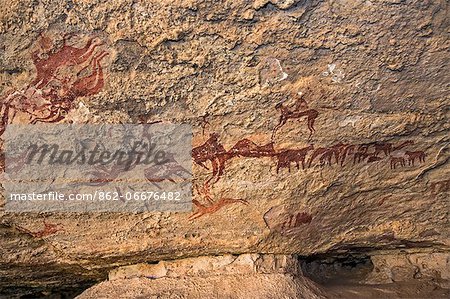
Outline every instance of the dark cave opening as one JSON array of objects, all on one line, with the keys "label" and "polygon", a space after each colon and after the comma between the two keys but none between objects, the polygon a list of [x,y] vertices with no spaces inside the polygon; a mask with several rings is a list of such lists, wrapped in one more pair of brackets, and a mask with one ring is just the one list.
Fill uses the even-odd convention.
[{"label": "dark cave opening", "polygon": [[304,275],[314,281],[322,285],[347,284],[353,284],[361,281],[372,271],[374,267],[372,262],[370,256],[363,254],[351,254],[339,255],[333,254],[329,255],[323,254],[325,255],[317,255],[305,257],[299,257],[301,269]]}]

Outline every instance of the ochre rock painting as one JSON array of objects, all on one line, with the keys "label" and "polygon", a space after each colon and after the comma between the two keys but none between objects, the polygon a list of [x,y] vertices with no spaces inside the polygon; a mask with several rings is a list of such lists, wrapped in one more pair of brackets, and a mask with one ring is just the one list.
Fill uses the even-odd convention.
[{"label": "ochre rock painting", "polygon": [[[1,112],[0,137],[9,123],[13,123],[18,114],[23,114],[21,120],[32,124],[39,122],[58,122],[64,119],[66,114],[74,107],[74,103],[77,98],[94,95],[101,91],[105,83],[105,77],[102,62],[110,53],[104,49],[104,42],[97,37],[91,36],[86,38],[73,33],[62,35],[62,45],[57,46],[57,42],[45,33],[41,33],[36,44],[30,54],[36,70],[36,77],[22,90],[9,90],[0,98]],[[71,44],[84,42],[84,47],[76,47]]]},{"label": "ochre rock painting", "polygon": [[240,203],[248,205],[248,201],[243,199],[235,198],[220,197],[216,200],[214,200],[210,193],[209,187],[206,182],[201,188],[196,185],[195,184],[194,188],[199,196],[202,197],[206,204],[201,204],[198,200],[194,199],[192,201],[197,210],[197,211],[192,214],[189,218],[189,220],[193,220],[198,218],[206,214],[212,214],[216,212],[223,207],[232,204],[236,203]]},{"label": "ochre rock painting", "polygon": [[[94,95],[101,91],[105,83],[105,77],[102,62],[109,54],[104,48],[104,42],[97,37],[92,36],[86,37],[72,33],[68,34],[59,34],[62,39],[62,45],[60,45],[46,33],[41,33],[30,53],[36,72],[35,78],[24,88],[18,90],[10,89],[0,96],[0,137],[2,136],[8,124],[15,122],[33,124],[39,122],[53,123],[62,121],[73,107],[77,98]],[[0,157],[0,171],[4,170],[4,156],[3,153]],[[75,47],[71,43],[80,43],[84,43],[84,47]]]},{"label": "ochre rock painting", "polygon": [[281,114],[279,119],[279,123],[274,127],[272,134],[272,138],[274,138],[276,133],[280,129],[286,124],[288,120],[292,119],[293,120],[300,119],[306,116],[308,130],[310,131],[309,140],[315,131],[314,125],[315,121],[319,114],[317,110],[313,109],[309,109],[308,104],[302,97],[302,95],[298,95],[295,104],[293,108],[289,108],[283,105],[283,102],[278,103],[275,107]]},{"label": "ochre rock painting", "polygon": [[60,231],[64,231],[64,229],[61,224],[58,224],[50,223],[44,220],[43,223],[44,226],[41,230],[33,231],[29,229],[20,226],[14,227],[18,230],[31,236],[35,238],[43,238],[48,236],[53,235]]},{"label": "ochre rock painting", "polygon": [[310,212],[300,209],[300,211],[290,212],[290,208],[286,206],[277,206],[272,208],[264,214],[264,220],[267,227],[273,232],[278,233],[282,235],[288,235],[293,234],[300,229],[310,224],[313,220],[314,216]]},{"label": "ochre rock painting", "polygon": [[194,162],[208,170],[210,169],[204,164],[208,161],[211,161],[212,172],[212,176],[208,179],[207,184],[211,181],[216,182],[224,175],[225,165],[226,162],[234,158],[238,158],[249,157],[254,158],[267,157],[271,157],[276,155],[272,142],[261,146],[248,139],[243,139],[239,141],[227,151],[219,141],[219,135],[216,133],[212,133],[207,141],[203,144],[192,149],[192,154]]},{"label": "ochre rock painting", "polygon": [[224,175],[226,167],[226,162],[234,158],[242,158],[249,157],[253,158],[270,157],[275,157],[277,161],[276,173],[278,173],[283,168],[287,168],[290,173],[290,165],[294,162],[298,169],[301,162],[303,169],[315,166],[334,165],[344,166],[349,160],[352,164],[365,163],[370,163],[390,160],[391,169],[395,169],[398,167],[415,166],[414,162],[424,163],[426,154],[422,151],[402,151],[400,150],[409,145],[413,145],[413,141],[406,141],[395,147],[391,146],[389,150],[381,150],[381,148],[385,148],[388,143],[380,142],[376,142],[365,144],[345,144],[341,142],[328,147],[321,147],[315,148],[312,144],[303,148],[295,149],[283,149],[275,150],[273,142],[263,145],[259,145],[252,141],[246,138],[239,141],[232,147],[228,150],[221,144],[217,133],[212,133],[207,141],[203,144],[193,149],[192,153],[194,162],[204,168],[210,170],[205,163],[209,161],[212,167],[212,174],[208,181],[216,182]]},{"label": "ochre rock painting", "polygon": [[281,168],[287,168],[290,173],[290,169],[291,163],[295,163],[298,170],[300,161],[302,165],[302,169],[305,169],[305,162],[307,153],[315,148],[311,145],[301,149],[291,149],[283,150],[279,152],[276,154],[277,160],[277,165],[276,172],[278,173]]},{"label": "ochre rock painting", "polygon": [[[350,144],[341,142],[325,147],[317,147],[313,144],[297,148],[286,148],[276,149],[274,139],[275,135],[289,119],[299,119],[306,116],[309,132],[308,141],[315,132],[314,123],[319,114],[317,110],[309,108],[301,93],[298,94],[294,108],[286,108],[281,101],[274,107],[281,112],[279,123],[272,129],[271,142],[260,145],[247,138],[239,140],[228,151],[220,141],[220,134],[213,132],[206,141],[192,150],[192,156],[195,163],[211,173],[210,177],[205,181],[203,190],[207,190],[224,176],[227,164],[233,159],[252,158],[274,158],[276,162],[275,174],[279,174],[284,168],[290,173],[292,164],[299,170],[301,165],[303,170],[317,166],[322,167],[326,165],[343,167],[349,162],[353,165],[364,163],[368,164],[383,163],[389,165],[391,170],[407,167],[414,167],[416,163],[425,163],[426,152],[419,150],[406,150],[414,145],[414,141],[408,140],[397,144],[381,141],[377,141],[361,144]],[[211,214],[216,212],[223,206],[238,202],[243,202],[243,200],[227,199],[223,198],[214,202],[207,191],[197,193],[206,198],[209,206],[204,206],[194,199],[193,203],[198,209],[189,219],[193,220],[207,213]],[[202,131],[206,128],[202,125]]]}]

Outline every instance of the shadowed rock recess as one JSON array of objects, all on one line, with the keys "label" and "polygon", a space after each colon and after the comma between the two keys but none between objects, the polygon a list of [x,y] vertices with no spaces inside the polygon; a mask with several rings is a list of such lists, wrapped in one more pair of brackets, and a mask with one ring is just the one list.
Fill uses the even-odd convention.
[{"label": "shadowed rock recess", "polygon": [[79,0],[0,0],[0,135],[9,124],[60,123],[143,123],[164,122],[193,125],[193,212],[95,213],[12,213],[5,210],[6,197],[0,198],[0,298],[266,298],[450,298],[449,103],[449,1],[443,0],[278,0],[233,1]]}]

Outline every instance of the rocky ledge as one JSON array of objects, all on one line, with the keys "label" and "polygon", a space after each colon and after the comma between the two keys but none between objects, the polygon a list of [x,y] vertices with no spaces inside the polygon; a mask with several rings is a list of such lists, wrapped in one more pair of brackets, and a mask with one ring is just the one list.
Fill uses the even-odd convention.
[{"label": "rocky ledge", "polygon": [[[261,296],[279,288],[295,297],[298,292],[318,297],[325,292],[302,274],[250,272],[260,253],[330,259],[353,254],[370,256],[376,271],[367,278],[374,283],[402,285],[421,276],[449,279],[440,269],[449,252],[449,84],[449,3],[445,0],[254,0],[220,2],[204,0],[149,1],[129,0],[57,0],[51,1],[13,0],[0,7],[0,137],[10,124],[59,123],[180,123],[193,125],[193,211],[185,213],[165,212],[126,213],[13,213],[4,209],[5,198],[0,199],[0,290],[7,296],[83,290],[115,273],[117,279],[101,283],[81,295],[84,299],[102,294],[163,294],[163,285],[188,296],[196,296],[204,290],[213,296],[211,284],[232,297],[252,291]],[[130,265],[193,258],[200,256],[224,256],[206,258],[221,263],[249,262],[241,274],[210,276],[179,274],[187,284],[185,288],[168,272],[164,275],[154,272],[159,266],[144,267],[142,271],[157,278],[129,277],[114,268]],[[223,279],[239,283],[239,287],[229,289]],[[449,286],[433,280],[439,291]],[[405,258],[405,254],[418,254],[418,258]],[[421,266],[423,260],[431,268]]]}]

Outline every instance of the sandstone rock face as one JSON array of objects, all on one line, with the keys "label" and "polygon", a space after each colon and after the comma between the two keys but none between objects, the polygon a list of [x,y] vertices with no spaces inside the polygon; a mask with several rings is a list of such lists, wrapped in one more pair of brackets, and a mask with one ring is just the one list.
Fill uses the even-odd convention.
[{"label": "sandstone rock face", "polygon": [[141,264],[119,268],[110,273],[109,281],[98,284],[77,297],[78,299],[98,298],[104,297],[109,298],[119,297],[124,298],[236,298],[277,298],[281,294],[286,298],[322,298],[326,294],[306,278],[299,276],[298,260],[292,256],[285,256],[250,254],[237,256],[223,256],[195,258],[173,261],[161,262],[156,265],[149,265]]},{"label": "sandstone rock face", "polygon": [[422,253],[418,254],[409,254],[383,255],[375,256],[371,259],[374,265],[374,270],[367,278],[367,283],[378,284],[383,284],[402,281],[409,281],[413,279],[426,279],[433,280],[441,284],[442,288],[449,288],[450,269],[449,265],[450,259],[448,254],[440,253]]},{"label": "sandstone rock face", "polygon": [[[1,288],[12,290],[20,286],[44,290],[59,286],[79,286],[106,279],[109,271],[119,266],[200,256],[253,253],[316,255],[403,249],[407,251],[429,249],[446,255],[449,249],[449,158],[448,85],[449,79],[448,0],[392,1],[383,0],[330,1],[314,0],[230,1],[223,3],[202,0],[170,1],[26,1],[13,0],[0,7],[0,134],[10,123],[148,123],[157,122],[188,123],[194,127],[192,148],[214,148],[207,156],[193,155],[194,210],[190,213],[151,212],[141,213],[9,213],[2,208],[6,199],[0,199],[0,258]],[[123,277],[139,284],[145,279],[146,291],[157,287],[152,279]],[[375,283],[397,281],[398,274],[373,277]],[[282,283],[295,294],[298,283],[287,279]],[[173,285],[172,277],[163,274],[162,279]],[[256,289],[269,279],[261,277]],[[250,289],[252,277],[244,283]]]},{"label": "sandstone rock face", "polygon": [[[320,266],[318,274],[322,280],[327,276],[332,279],[333,273],[340,283],[336,284],[329,280],[326,287],[314,282],[307,277],[296,256],[244,254],[239,256],[226,255],[222,256],[192,258],[160,262],[156,264],[142,264],[120,267],[110,272],[109,280],[92,287],[81,294],[77,299],[102,298],[261,298],[394,298],[446,298],[450,293],[449,289],[439,285],[442,279],[431,278],[428,267],[432,267],[435,275],[440,271],[447,272],[442,267],[447,267],[445,260],[450,256],[442,254],[416,254],[404,255],[405,259],[392,262],[393,256],[379,255],[372,258],[375,262],[371,271],[364,274],[360,272],[356,280],[351,281],[344,279],[351,271],[340,269],[334,264],[332,271],[321,271]],[[389,272],[393,273],[402,267],[404,275],[411,270],[414,262],[422,268],[412,276],[396,277],[398,283],[394,286],[390,281],[381,281],[374,278]],[[364,278],[368,283],[376,283],[376,288],[363,283]],[[420,277],[420,273],[426,274]]]}]

